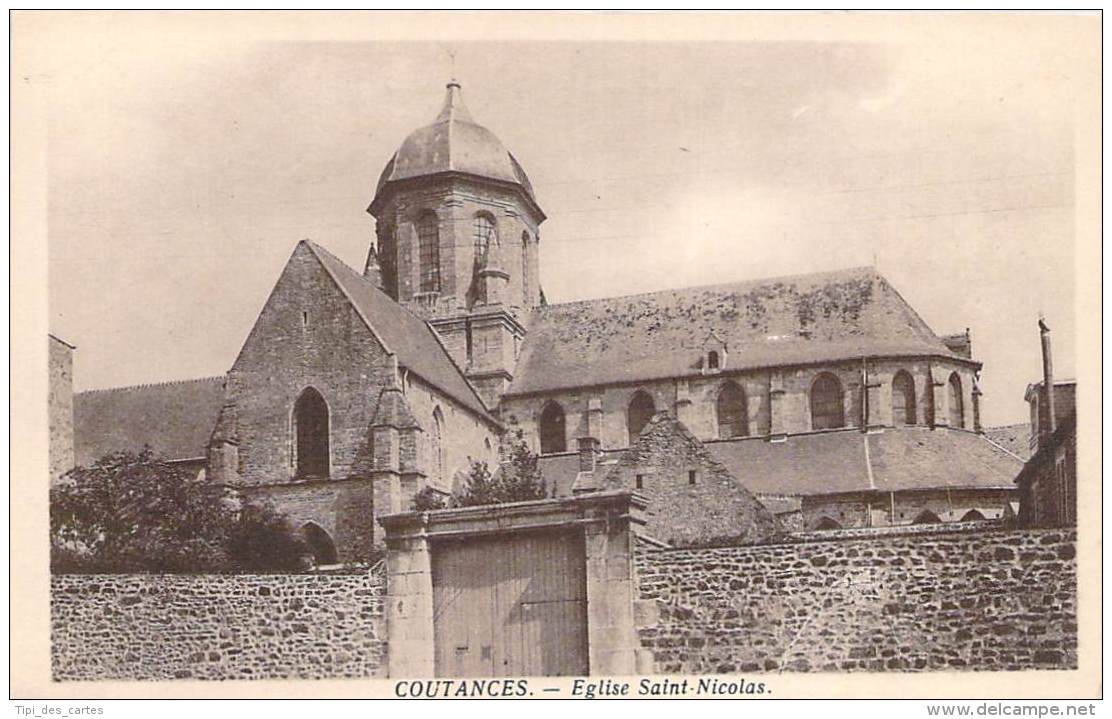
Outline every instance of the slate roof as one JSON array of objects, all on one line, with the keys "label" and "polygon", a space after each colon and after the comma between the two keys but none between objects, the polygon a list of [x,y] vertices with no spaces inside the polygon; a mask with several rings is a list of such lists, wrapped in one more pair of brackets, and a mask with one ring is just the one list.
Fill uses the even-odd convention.
[{"label": "slate roof", "polygon": [[379,179],[376,190],[376,199],[387,183],[448,172],[457,172],[517,185],[535,202],[533,188],[522,167],[491,131],[475,122],[463,102],[459,84],[454,82],[448,84],[443,106],[433,123],[419,128],[410,133],[387,164]]},{"label": "slate roof", "polygon": [[[769,442],[765,437],[704,442],[708,449],[744,486],[757,495],[800,496],[866,491],[903,491],[937,489],[1011,489],[1024,463],[976,433],[958,430],[907,427],[887,429],[882,433],[864,434],[856,429],[790,436],[785,442]],[[579,465],[575,452],[539,457],[539,466],[548,487],[555,481],[558,496],[569,494]],[[604,451],[603,462],[613,462],[623,450]]]},{"label": "slate roof", "polygon": [[705,346],[715,337],[727,345],[726,371],[886,356],[938,356],[969,362],[954,354],[874,268],[855,269],[543,306],[533,311],[509,396],[612,383],[642,381],[699,374]]},{"label": "slate roof", "polygon": [[399,364],[488,421],[497,424],[489,414],[482,401],[449,355],[430,325],[395,301],[366,279],[322,247],[308,240],[302,241],[312,251],[341,290],[346,295],[365,323],[378,338],[388,351],[396,354]]},{"label": "slate roof", "polygon": [[986,438],[1025,461],[1030,458],[1032,451],[1030,444],[1031,427],[1029,422],[984,429]]},{"label": "slate roof", "polygon": [[112,451],[139,451],[148,444],[157,457],[170,460],[194,459],[205,456],[209,439],[224,401],[224,376],[201,379],[80,392],[74,395],[74,430],[75,460],[78,466],[87,466]]}]

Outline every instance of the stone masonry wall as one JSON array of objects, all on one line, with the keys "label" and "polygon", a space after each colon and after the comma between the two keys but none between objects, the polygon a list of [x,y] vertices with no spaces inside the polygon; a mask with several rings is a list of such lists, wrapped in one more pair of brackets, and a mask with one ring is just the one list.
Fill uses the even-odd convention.
[{"label": "stone masonry wall", "polygon": [[661,550],[642,544],[637,556],[641,600],[638,628],[642,648],[651,652],[656,673],[713,673],[803,671],[908,671],[1065,669],[1077,667],[1075,532],[1054,530],[898,536],[807,543],[707,549]]},{"label": "stone masonry wall", "polygon": [[227,378],[227,399],[235,403],[239,446],[239,482],[245,485],[261,485],[287,481],[294,477],[295,463],[291,416],[296,401],[305,389],[313,386],[328,406],[331,479],[370,476],[369,428],[381,390],[392,381],[394,372],[389,357],[306,244],[299,244],[267,301]]},{"label": "stone masonry wall", "polygon": [[385,631],[379,627],[383,613],[384,579],[379,575],[55,575],[51,579],[52,667],[54,680],[122,679],[133,680],[191,679],[356,678],[380,676],[385,673]]},{"label": "stone masonry wall", "polygon": [[[566,414],[567,447],[574,448],[576,438],[595,432],[606,450],[628,446],[627,411],[634,394],[639,391],[647,392],[652,398],[656,409],[675,413],[694,434],[704,441],[718,439],[717,398],[725,383],[734,382],[745,392],[749,436],[764,436],[774,432],[773,423],[786,434],[811,432],[810,401],[811,385],[820,373],[828,372],[836,375],[842,385],[845,427],[860,427],[862,411],[861,372],[860,361],[825,365],[764,370],[733,371],[729,369],[702,377],[680,379],[670,378],[635,384],[573,389],[546,394],[504,398],[501,406],[502,416],[509,427],[521,429],[535,450],[539,450],[539,417],[548,401],[558,401]],[[917,424],[927,424],[931,394],[928,390],[929,365],[938,378],[946,378],[955,371],[961,379],[963,398],[963,427],[973,429],[973,373],[970,368],[952,362],[934,361],[932,365],[922,358],[870,362],[870,380],[879,385],[875,399],[879,403],[876,420],[887,427],[892,425],[892,382],[897,372],[906,371],[914,381]],[[775,372],[784,392],[779,404],[777,421],[773,422],[770,397],[771,377]],[[588,428],[588,407],[591,399],[597,399],[603,412],[600,429]],[[948,419],[947,392],[938,392],[942,403],[935,412],[940,424]],[[690,403],[677,409],[680,398]]]}]

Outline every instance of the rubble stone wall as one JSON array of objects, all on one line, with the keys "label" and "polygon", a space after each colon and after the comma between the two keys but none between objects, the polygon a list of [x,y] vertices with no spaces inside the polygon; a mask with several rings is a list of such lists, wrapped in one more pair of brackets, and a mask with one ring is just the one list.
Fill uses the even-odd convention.
[{"label": "rubble stone wall", "polygon": [[384,580],[381,573],[297,575],[54,575],[51,580],[52,670],[55,681],[103,679],[138,680],[192,679],[359,678],[380,676],[385,670],[385,633],[382,627]]},{"label": "rubble stone wall", "polygon": [[641,602],[637,614],[641,648],[651,654],[656,673],[721,673],[799,671],[902,671],[1068,669],[1077,667],[1075,532],[1055,530],[1004,530],[974,534],[924,534],[744,547],[668,550],[640,544],[637,558]]}]

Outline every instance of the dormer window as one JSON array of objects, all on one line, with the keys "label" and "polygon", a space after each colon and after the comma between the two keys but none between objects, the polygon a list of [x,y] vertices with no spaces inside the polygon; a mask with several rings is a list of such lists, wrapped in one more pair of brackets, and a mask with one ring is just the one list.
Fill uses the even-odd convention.
[{"label": "dormer window", "polygon": [[715,374],[726,368],[727,362],[727,350],[726,343],[713,332],[710,332],[702,343],[702,355],[698,363],[703,374]]}]

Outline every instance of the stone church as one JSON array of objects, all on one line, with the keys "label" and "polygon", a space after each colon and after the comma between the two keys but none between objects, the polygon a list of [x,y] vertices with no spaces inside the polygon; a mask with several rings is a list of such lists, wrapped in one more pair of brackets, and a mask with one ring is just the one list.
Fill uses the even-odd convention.
[{"label": "stone church", "polygon": [[986,438],[980,423],[979,371],[968,332],[938,336],[875,269],[865,268],[549,305],[540,283],[540,228],[546,217],[522,165],[465,107],[454,80],[433,123],[413,131],[386,163],[368,209],[378,234],[360,273],[308,239],[297,244],[232,366],[223,377],[79,393],[73,397],[74,461],[85,465],[108,451],[151,446],[162,458],[194,466],[210,479],[271,502],[302,530],[322,565],[357,558],[378,539],[376,517],[411,509],[413,496],[426,485],[446,495],[460,489],[473,460],[497,465],[502,438],[519,430],[539,456],[542,473],[554,497],[616,486],[637,490],[650,500],[650,530],[662,541],[694,542],[712,522],[718,535],[757,541],[778,526],[790,532],[997,519],[1013,513],[1020,458]]}]

